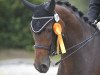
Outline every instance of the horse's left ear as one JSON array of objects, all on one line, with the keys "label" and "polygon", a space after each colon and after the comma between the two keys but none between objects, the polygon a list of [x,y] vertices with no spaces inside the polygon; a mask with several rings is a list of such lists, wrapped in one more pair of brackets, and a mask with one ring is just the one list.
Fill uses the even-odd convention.
[{"label": "horse's left ear", "polygon": [[51,0],[50,4],[48,4],[48,7],[47,5],[45,9],[49,12],[53,12],[55,8],[55,0]]}]

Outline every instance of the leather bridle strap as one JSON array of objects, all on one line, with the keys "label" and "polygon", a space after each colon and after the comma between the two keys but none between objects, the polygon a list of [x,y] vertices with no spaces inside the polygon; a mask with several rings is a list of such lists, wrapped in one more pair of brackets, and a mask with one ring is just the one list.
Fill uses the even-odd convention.
[{"label": "leather bridle strap", "polygon": [[[53,43],[52,38],[51,36],[50,45],[49,46],[39,45],[41,44],[36,44],[35,43],[34,48],[39,49],[41,49],[48,50],[49,52],[50,55],[50,50],[53,48],[54,48],[54,44]],[[53,50],[51,54],[52,56],[55,55],[57,54],[53,51],[55,50]]]},{"label": "leather bridle strap", "polygon": [[36,48],[41,49],[49,50],[50,47],[45,46],[41,45],[34,45],[34,48],[38,49]]},{"label": "leather bridle strap", "polygon": [[[34,33],[38,33],[41,32],[42,29],[46,26],[48,23],[54,19],[54,16],[48,16],[48,17],[32,17],[32,18],[34,20],[34,19],[40,20],[40,19],[49,19],[43,26],[39,31],[34,31],[34,29],[32,28],[32,24],[31,24],[31,27]],[[52,40],[50,41],[50,45],[49,46],[43,46],[44,45],[36,44],[36,45],[34,45],[34,48],[36,48],[36,49],[44,49],[44,50],[48,50],[50,52],[51,47],[54,47],[52,46]],[[54,52],[51,53],[54,54]],[[32,22],[31,22],[32,23]]]},{"label": "leather bridle strap", "polygon": [[82,48],[88,43],[94,39],[94,38],[100,31],[96,30],[91,36],[82,42],[78,44],[76,44],[76,45],[71,47],[71,48],[68,49],[68,51],[80,45],[81,45],[81,46],[71,53],[67,56],[63,58],[56,63],[54,64],[57,65],[64,60],[68,58],[74,54]]}]

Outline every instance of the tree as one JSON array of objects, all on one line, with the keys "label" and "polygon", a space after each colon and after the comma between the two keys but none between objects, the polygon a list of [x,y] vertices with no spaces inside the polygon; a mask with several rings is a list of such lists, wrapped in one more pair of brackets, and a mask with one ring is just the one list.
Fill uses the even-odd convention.
[{"label": "tree", "polygon": [[[19,1],[21,0],[0,0],[0,48],[27,48],[32,47],[33,43],[32,35],[30,31],[30,27],[29,23],[30,24],[32,12],[31,12],[23,6],[23,4]],[[34,0],[35,3],[36,2],[38,1],[36,0],[36,1]],[[38,0],[40,4],[41,0],[40,1]],[[34,1],[32,0],[30,0],[32,1]]]}]

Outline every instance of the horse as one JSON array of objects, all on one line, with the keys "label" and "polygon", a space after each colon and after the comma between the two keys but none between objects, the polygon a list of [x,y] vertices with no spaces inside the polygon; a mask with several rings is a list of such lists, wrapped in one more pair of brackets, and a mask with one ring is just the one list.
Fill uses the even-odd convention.
[{"label": "horse", "polygon": [[[50,56],[52,55],[56,55],[56,50],[57,44],[56,46],[57,39],[57,35],[54,33],[53,26],[57,19],[58,19],[58,23],[60,24],[62,28],[62,32],[61,33],[64,43],[66,49],[66,53],[61,53],[60,51],[61,56],[61,60],[58,62],[59,64],[58,72],[57,75],[100,75],[100,59],[99,61],[100,55],[100,35],[98,29],[97,29],[93,26],[91,22],[89,22],[88,18],[84,16],[84,14],[75,7],[68,2],[60,2],[62,1],[55,2],[55,0],[52,0],[39,5],[32,4],[31,2],[25,0],[21,0],[24,5],[33,12],[33,14],[31,24],[31,28],[33,36],[35,43],[35,60],[34,65],[37,70],[41,73],[46,73],[49,69],[51,61],[50,60]],[[55,14],[58,15],[55,20],[54,16]]]}]

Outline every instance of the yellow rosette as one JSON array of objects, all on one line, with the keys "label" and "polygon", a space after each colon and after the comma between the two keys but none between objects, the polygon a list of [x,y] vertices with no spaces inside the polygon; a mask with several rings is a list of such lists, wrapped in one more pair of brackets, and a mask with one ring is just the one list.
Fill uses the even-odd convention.
[{"label": "yellow rosette", "polygon": [[63,40],[61,32],[62,34],[62,28],[60,24],[61,23],[54,23],[53,28],[53,29],[55,33],[58,37],[57,40],[57,54],[59,54],[59,50],[61,49],[62,54],[66,53],[66,51],[65,46]]}]

